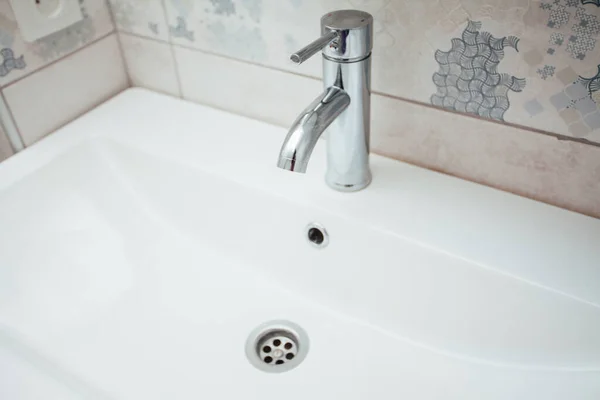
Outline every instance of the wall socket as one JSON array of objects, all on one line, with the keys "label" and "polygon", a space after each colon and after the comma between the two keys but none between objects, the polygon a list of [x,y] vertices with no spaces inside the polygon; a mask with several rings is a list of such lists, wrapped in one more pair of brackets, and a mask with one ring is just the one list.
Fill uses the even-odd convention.
[{"label": "wall socket", "polygon": [[13,10],[20,29],[21,35],[25,41],[32,42],[72,25],[82,20],[83,16],[79,0],[9,0]]}]

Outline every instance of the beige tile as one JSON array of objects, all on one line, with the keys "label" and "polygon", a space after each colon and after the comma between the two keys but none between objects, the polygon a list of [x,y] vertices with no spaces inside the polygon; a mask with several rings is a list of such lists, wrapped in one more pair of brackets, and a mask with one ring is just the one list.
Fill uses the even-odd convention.
[{"label": "beige tile", "polygon": [[575,142],[560,140],[553,137],[461,115],[442,111],[376,95],[373,99],[372,124],[372,150],[378,153],[449,174],[590,215],[600,217],[600,148]]},{"label": "beige tile", "polygon": [[571,134],[575,137],[582,137],[586,135],[591,132],[591,129],[581,121],[578,121],[568,126]]},{"label": "beige tile", "polygon": [[166,21],[162,0],[109,0],[117,28],[120,31],[126,32],[153,38],[168,41],[169,37],[168,27]]},{"label": "beige tile", "polygon": [[567,108],[560,111],[559,114],[565,123],[569,124],[578,120],[582,117],[580,115],[575,109],[571,108]]},{"label": "beige tile", "polygon": [[105,38],[17,82],[4,89],[5,98],[25,143],[29,145],[128,87],[128,80],[122,60],[116,33]]},{"label": "beige tile", "polygon": [[24,68],[14,68],[4,76],[0,76],[0,86],[3,86],[36,70],[58,59],[79,49],[89,43],[106,35],[114,29],[106,0],[84,0],[80,2],[86,18],[72,26],[31,43],[25,42],[19,32],[18,25],[8,0],[0,0],[0,41],[1,47],[11,49],[15,58],[23,57]]},{"label": "beige tile", "polygon": [[535,49],[531,50],[524,54],[523,59],[531,66],[536,66],[540,64],[543,60],[543,56],[542,54],[539,50]]},{"label": "beige tile", "polygon": [[14,152],[10,143],[4,131],[0,125],[0,162],[6,159],[12,155],[14,154]]},{"label": "beige tile", "polygon": [[133,86],[137,86],[168,94],[175,96],[180,96],[180,92],[173,54],[169,44],[124,33],[120,33],[119,36],[129,77]]},{"label": "beige tile", "polygon": [[557,72],[556,76],[563,85],[567,86],[571,84],[577,80],[578,78],[578,74],[571,67],[567,67]]},{"label": "beige tile", "polygon": [[593,131],[587,135],[586,135],[585,139],[586,139],[593,142],[600,143],[600,130],[596,130],[594,131]]},{"label": "beige tile", "polygon": [[268,122],[283,126],[289,126],[303,109],[323,90],[322,83],[318,80],[232,60],[194,50],[175,46],[176,60],[180,76],[183,98]]}]

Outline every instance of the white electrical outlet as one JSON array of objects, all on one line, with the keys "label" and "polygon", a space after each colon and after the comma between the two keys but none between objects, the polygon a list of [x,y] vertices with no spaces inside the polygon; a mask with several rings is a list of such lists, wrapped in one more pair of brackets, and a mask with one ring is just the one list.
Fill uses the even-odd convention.
[{"label": "white electrical outlet", "polygon": [[78,0],[10,0],[11,5],[18,23],[23,39],[28,42],[32,42],[39,39],[70,26],[83,19],[81,8]]}]

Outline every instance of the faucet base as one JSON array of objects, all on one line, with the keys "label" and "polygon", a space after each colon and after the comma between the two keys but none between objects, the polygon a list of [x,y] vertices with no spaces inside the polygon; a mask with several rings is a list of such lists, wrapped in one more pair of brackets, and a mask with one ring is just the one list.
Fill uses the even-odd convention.
[{"label": "faucet base", "polygon": [[337,191],[346,192],[354,192],[359,191],[369,186],[372,180],[372,175],[370,171],[368,171],[363,178],[363,180],[354,183],[348,184],[340,183],[328,175],[326,175],[325,180],[327,185],[331,188]]},{"label": "faucet base", "polygon": [[369,166],[370,110],[370,90],[371,56],[356,62],[336,62],[324,57],[323,62],[323,82],[325,87],[341,87],[349,96],[351,101],[347,108],[335,119],[327,129],[327,162],[326,181],[328,185],[335,190],[346,192],[358,191],[368,186],[371,181],[371,172]]}]

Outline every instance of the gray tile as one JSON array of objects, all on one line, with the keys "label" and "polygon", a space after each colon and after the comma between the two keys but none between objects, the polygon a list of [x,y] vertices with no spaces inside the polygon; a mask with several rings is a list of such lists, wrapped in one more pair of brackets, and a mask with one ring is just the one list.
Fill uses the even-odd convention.
[{"label": "gray tile", "polygon": [[570,101],[570,99],[564,92],[560,92],[550,97],[550,101],[554,106],[556,109],[560,110],[565,108],[569,105]]},{"label": "gray tile", "polygon": [[596,111],[598,107],[597,107],[596,103],[590,98],[588,97],[583,99],[576,102],[575,101],[574,107],[583,115],[589,114],[590,113]]},{"label": "gray tile", "polygon": [[543,107],[539,102],[537,99],[532,99],[524,104],[524,109],[528,112],[530,116],[534,116],[542,112],[543,111]]},{"label": "gray tile", "polygon": [[584,122],[593,130],[600,129],[600,111],[597,111],[584,117]]},{"label": "gray tile", "polygon": [[565,93],[572,99],[580,99],[588,95],[588,92],[585,86],[580,82],[575,82],[569,86],[565,89]]},{"label": "gray tile", "polygon": [[581,121],[577,121],[569,126],[569,131],[573,136],[578,137],[583,137],[587,135],[592,130]]},{"label": "gray tile", "polygon": [[560,111],[559,115],[567,125],[581,119],[581,115],[575,109],[571,108],[567,108]]}]

